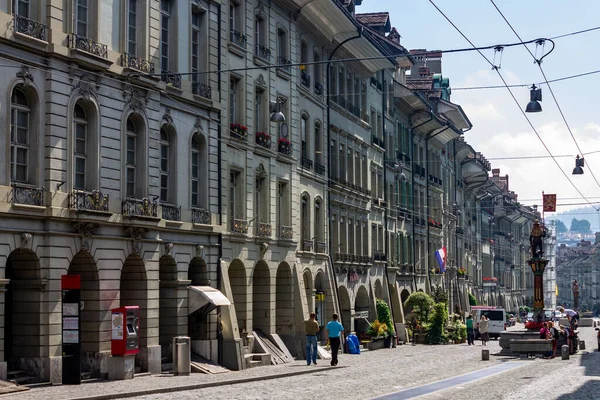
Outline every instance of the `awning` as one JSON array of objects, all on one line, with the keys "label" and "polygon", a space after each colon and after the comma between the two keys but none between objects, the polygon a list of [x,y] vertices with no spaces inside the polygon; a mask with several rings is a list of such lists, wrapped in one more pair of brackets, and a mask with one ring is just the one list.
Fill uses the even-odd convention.
[{"label": "awning", "polygon": [[189,286],[188,291],[188,315],[193,313],[199,311],[203,314],[209,313],[217,307],[231,305],[229,299],[218,290],[209,286]]}]

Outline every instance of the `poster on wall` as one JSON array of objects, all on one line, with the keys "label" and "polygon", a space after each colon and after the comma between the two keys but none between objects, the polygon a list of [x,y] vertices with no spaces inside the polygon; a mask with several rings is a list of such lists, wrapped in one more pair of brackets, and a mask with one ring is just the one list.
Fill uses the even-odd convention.
[{"label": "poster on wall", "polygon": [[80,343],[79,342],[79,331],[77,330],[63,330],[63,343],[72,344]]},{"label": "poster on wall", "polygon": [[115,340],[122,340],[123,338],[123,321],[124,323],[123,313],[113,313],[112,316],[112,339]]},{"label": "poster on wall", "polygon": [[79,314],[79,303],[69,303],[63,302],[63,316],[78,316]]},{"label": "poster on wall", "polygon": [[78,330],[79,328],[79,318],[77,317],[63,317],[63,330]]}]

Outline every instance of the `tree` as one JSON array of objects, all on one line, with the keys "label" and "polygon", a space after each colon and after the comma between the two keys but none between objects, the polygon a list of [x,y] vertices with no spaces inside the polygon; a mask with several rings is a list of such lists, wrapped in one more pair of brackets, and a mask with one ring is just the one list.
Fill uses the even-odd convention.
[{"label": "tree", "polygon": [[376,299],[376,307],[378,319],[380,323],[386,324],[388,328],[388,332],[394,334],[394,327],[392,322],[390,309],[388,305],[385,301],[381,299]]},{"label": "tree", "polygon": [[571,222],[571,226],[570,230],[572,233],[589,234],[591,233],[589,221],[585,220],[586,219],[578,220],[574,217]]},{"label": "tree", "polygon": [[567,232],[568,230],[565,224],[560,220],[555,220],[556,226],[556,230],[559,234]]},{"label": "tree", "polygon": [[448,338],[447,333],[446,335],[445,327],[448,317],[447,305],[444,303],[436,303],[433,309],[430,321],[429,328],[427,332],[426,341],[430,344],[443,344],[447,342]]},{"label": "tree", "polygon": [[448,303],[448,296],[444,290],[440,285],[437,285],[433,290],[433,294],[432,292],[434,302],[437,303]]},{"label": "tree", "polygon": [[404,304],[405,309],[411,309],[416,316],[419,322],[423,323],[428,321],[429,312],[434,303],[433,299],[430,296],[423,292],[413,292],[407,299]]},{"label": "tree", "polygon": [[469,298],[469,305],[472,306],[477,306],[478,304],[477,300],[473,294],[469,292],[468,294]]}]

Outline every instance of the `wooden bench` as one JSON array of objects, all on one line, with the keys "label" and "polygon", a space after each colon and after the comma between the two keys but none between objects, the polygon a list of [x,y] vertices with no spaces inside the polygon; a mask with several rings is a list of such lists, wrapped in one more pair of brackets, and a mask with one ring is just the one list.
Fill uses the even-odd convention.
[{"label": "wooden bench", "polygon": [[537,354],[547,354],[553,350],[552,344],[552,340],[542,339],[512,339],[509,341],[510,345],[510,350],[512,353],[521,354],[527,355],[527,357],[531,356],[535,356]]}]

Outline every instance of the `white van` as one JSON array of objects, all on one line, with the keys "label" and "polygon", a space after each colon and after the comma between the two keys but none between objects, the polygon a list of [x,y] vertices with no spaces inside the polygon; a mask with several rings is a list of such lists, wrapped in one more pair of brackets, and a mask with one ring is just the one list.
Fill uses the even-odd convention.
[{"label": "white van", "polygon": [[474,327],[476,327],[480,320],[482,315],[486,315],[489,319],[488,328],[489,337],[492,338],[498,339],[501,332],[505,330],[506,314],[505,310],[503,309],[492,307],[475,306],[471,308],[474,322]]}]

